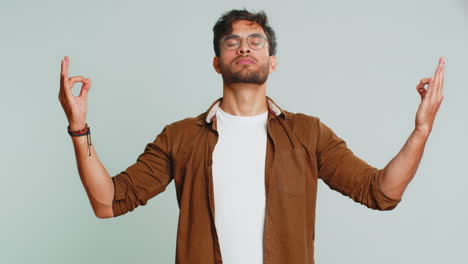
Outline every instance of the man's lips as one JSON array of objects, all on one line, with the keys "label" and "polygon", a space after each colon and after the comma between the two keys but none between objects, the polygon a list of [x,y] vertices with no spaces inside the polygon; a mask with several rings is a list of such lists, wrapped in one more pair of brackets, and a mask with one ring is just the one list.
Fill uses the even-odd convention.
[{"label": "man's lips", "polygon": [[254,62],[253,60],[246,58],[241,58],[237,60],[236,59],[236,64],[253,64]]}]

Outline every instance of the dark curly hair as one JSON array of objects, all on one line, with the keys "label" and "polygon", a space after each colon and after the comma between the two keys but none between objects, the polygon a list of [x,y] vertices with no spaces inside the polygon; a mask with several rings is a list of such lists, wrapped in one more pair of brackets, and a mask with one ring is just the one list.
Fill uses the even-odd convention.
[{"label": "dark curly hair", "polygon": [[269,55],[272,56],[276,54],[276,50],[277,44],[274,30],[269,26],[267,16],[264,11],[260,11],[256,13],[252,13],[248,11],[244,8],[243,10],[234,9],[223,14],[214,25],[213,30],[214,35],[213,42],[214,47],[215,55],[219,57],[220,55],[220,50],[219,43],[221,38],[226,35],[232,33],[232,23],[238,20],[245,20],[252,21],[258,24],[262,27],[266,34],[269,44]]}]

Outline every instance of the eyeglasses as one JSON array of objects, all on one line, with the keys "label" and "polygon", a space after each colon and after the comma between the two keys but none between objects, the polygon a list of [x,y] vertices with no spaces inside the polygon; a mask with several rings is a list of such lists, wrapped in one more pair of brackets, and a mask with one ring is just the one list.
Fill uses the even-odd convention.
[{"label": "eyeglasses", "polygon": [[262,49],[266,41],[269,41],[262,34],[254,33],[255,34],[251,34],[244,38],[242,38],[237,35],[230,35],[223,37],[220,41],[221,45],[228,50],[233,50],[238,49],[241,43],[241,39],[246,39],[249,47],[255,50]]}]

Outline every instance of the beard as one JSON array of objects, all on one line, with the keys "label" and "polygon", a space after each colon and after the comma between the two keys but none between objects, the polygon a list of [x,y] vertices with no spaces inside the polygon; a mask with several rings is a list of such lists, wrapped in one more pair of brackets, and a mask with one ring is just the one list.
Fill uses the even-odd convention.
[{"label": "beard", "polygon": [[240,66],[236,65],[239,69],[234,71],[230,65],[226,65],[221,61],[220,68],[221,72],[224,83],[228,84],[239,83],[243,83],[258,84],[260,85],[265,83],[268,78],[269,72],[269,62],[262,64],[258,65],[258,69],[250,69],[251,64],[241,65]]}]

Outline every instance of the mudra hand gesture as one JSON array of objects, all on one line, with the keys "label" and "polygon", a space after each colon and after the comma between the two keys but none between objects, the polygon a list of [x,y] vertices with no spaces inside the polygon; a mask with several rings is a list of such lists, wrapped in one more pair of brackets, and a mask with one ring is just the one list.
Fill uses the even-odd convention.
[{"label": "mudra hand gesture", "polygon": [[[69,63],[69,57],[65,56],[61,63],[60,85],[60,89],[59,93],[58,98],[64,110],[70,125],[70,130],[76,130],[84,128],[85,124],[86,115],[87,109],[87,95],[91,86],[91,80],[82,76],[78,76],[68,77]],[[72,89],[75,83],[83,83],[79,96],[74,96],[72,93]]]},{"label": "mudra hand gesture", "polygon": [[[445,59],[446,58],[442,57],[439,59],[439,63],[436,69],[434,76],[430,78],[423,78],[420,82],[416,87],[421,97],[421,102],[418,109],[416,116],[415,126],[417,131],[427,135],[431,132],[436,115],[439,108],[444,97],[443,93],[444,71]],[[425,88],[425,84],[429,84],[427,90]]]}]

